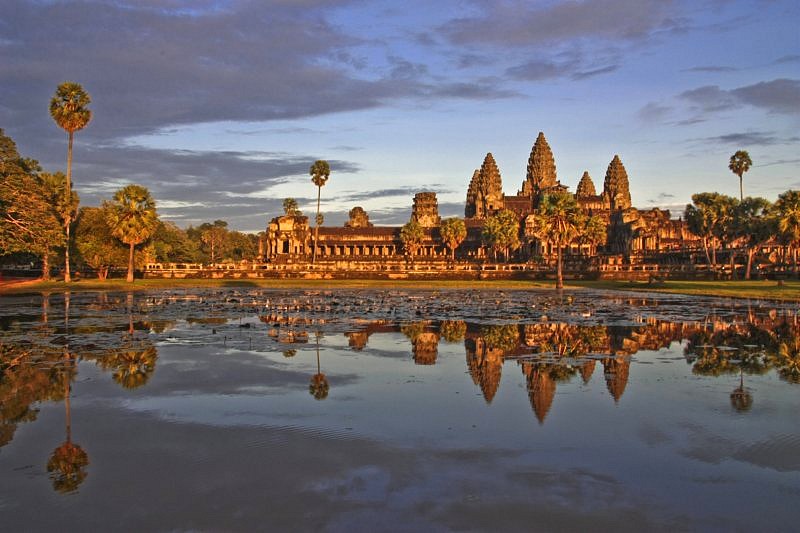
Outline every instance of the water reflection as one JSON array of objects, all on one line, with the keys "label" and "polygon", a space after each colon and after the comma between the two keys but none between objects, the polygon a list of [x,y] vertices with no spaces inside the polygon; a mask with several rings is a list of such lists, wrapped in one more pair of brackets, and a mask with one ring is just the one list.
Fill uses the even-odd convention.
[{"label": "water reflection", "polygon": [[72,442],[70,398],[71,390],[71,384],[75,374],[75,362],[71,354],[65,350],[62,364],[57,367],[58,381],[63,381],[64,387],[65,419],[65,441],[54,450],[50,456],[46,467],[51,479],[54,490],[61,493],[71,493],[76,492],[80,484],[84,481],[88,474],[87,469],[89,462],[88,456],[81,446]]},{"label": "water reflection", "polygon": [[[92,363],[127,393],[147,388],[158,369],[160,343],[203,347],[214,346],[282,355],[281,364],[300,373],[302,382],[290,385],[320,401],[329,397],[330,380],[322,368],[336,376],[335,357],[327,352],[345,335],[344,349],[354,355],[374,349],[399,353],[410,364],[428,367],[441,364],[455,349],[460,363],[487,405],[497,399],[504,371],[521,382],[534,417],[541,426],[550,418],[558,389],[574,381],[588,389],[601,366],[603,395],[617,404],[630,400],[624,395],[639,368],[631,366],[638,352],[654,353],[677,344],[693,375],[732,380],[719,400],[738,412],[749,413],[759,402],[747,379],[774,372],[788,384],[800,384],[800,328],[795,308],[715,309],[685,312],[694,319],[677,319],[678,305],[659,301],[611,298],[601,304],[584,299],[560,302],[547,296],[521,302],[505,292],[479,300],[472,298],[461,308],[437,296],[382,295],[378,298],[309,292],[300,297],[281,297],[255,292],[250,295],[148,295],[98,293],[93,295],[45,294],[22,305],[18,313],[2,315],[0,345],[0,449],[11,442],[19,425],[35,421],[43,403],[64,401],[66,413],[66,439],[52,454],[46,467],[58,492],[74,492],[85,478],[89,461],[86,452],[71,440],[70,390],[82,363]],[[316,371],[308,369],[304,353],[316,358]]]}]

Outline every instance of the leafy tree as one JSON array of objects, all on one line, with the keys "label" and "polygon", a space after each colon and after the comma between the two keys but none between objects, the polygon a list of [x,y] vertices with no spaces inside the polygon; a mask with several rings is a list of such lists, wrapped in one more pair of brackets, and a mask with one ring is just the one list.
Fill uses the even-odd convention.
[{"label": "leafy tree", "polygon": [[168,221],[160,221],[157,229],[153,236],[152,240],[156,261],[172,263],[189,262],[201,262],[201,253],[199,247],[199,242],[194,240],[189,237],[188,232],[183,230],[172,222]]},{"label": "leafy tree", "polygon": [[452,259],[455,260],[455,249],[465,240],[467,233],[466,226],[463,220],[457,217],[453,217],[443,220],[440,228],[440,232],[442,239],[451,252]]},{"label": "leafy tree", "polygon": [[258,248],[257,238],[252,238],[255,236],[236,231],[232,231],[228,233],[227,245],[228,253],[227,258],[236,261],[246,260],[250,261],[254,260],[257,254]]},{"label": "leafy tree", "polygon": [[225,244],[228,235],[227,222],[221,220],[217,220],[212,224],[204,224],[200,226],[201,231],[200,236],[201,241],[210,249],[210,262],[215,263],[217,256],[217,252],[221,246]]},{"label": "leafy tree", "polygon": [[284,211],[287,216],[302,216],[302,212],[299,210],[297,201],[293,198],[285,198],[283,201],[283,207]]},{"label": "leafy tree", "polygon": [[790,243],[792,247],[793,264],[795,272],[798,273],[797,251],[800,246],[800,191],[793,190],[789,190],[780,195],[774,206],[775,215],[777,222],[777,228],[780,236]]},{"label": "leafy tree", "polygon": [[415,220],[411,220],[401,228],[400,237],[406,254],[412,257],[416,254],[424,239],[425,235],[424,228]]},{"label": "leafy tree", "polygon": [[43,265],[43,278],[48,280],[50,271],[49,260],[51,250],[64,245],[64,234],[58,214],[52,203],[53,191],[39,174],[40,168],[37,162],[20,156],[13,140],[0,129],[0,176],[2,183],[0,190],[0,255],[18,252],[31,253],[42,258]]},{"label": "leafy tree", "polygon": [[317,160],[310,168],[309,172],[312,178],[312,181],[318,188],[317,210],[314,243],[312,251],[312,264],[315,262],[316,252],[318,244],[319,226],[321,225],[320,210],[321,187],[325,185],[330,175],[330,168],[328,162],[323,160]]},{"label": "leafy tree", "polygon": [[84,263],[96,271],[98,278],[102,280],[106,279],[110,268],[124,266],[127,259],[127,251],[113,235],[107,221],[109,215],[106,208],[85,207],[80,209],[77,217],[75,231],[75,243],[79,258]]},{"label": "leafy tree", "polygon": [[747,172],[752,165],[752,161],[747,151],[739,150],[732,155],[729,162],[729,168],[733,173],[739,177],[740,185],[740,200],[744,200],[743,193],[743,174]]},{"label": "leafy tree", "polygon": [[[716,272],[716,251],[718,242],[723,242],[730,232],[733,210],[737,202],[734,198],[714,192],[706,192],[692,195],[693,204],[687,205],[685,212],[685,217],[690,231],[702,239],[708,262],[712,269]],[[709,256],[709,247],[711,252]]]},{"label": "leafy tree", "polygon": [[[69,183],[64,174],[60,172],[54,174],[46,173],[39,174],[39,180],[41,183],[44,196],[44,200],[50,207],[61,227],[63,228],[64,238],[65,255],[68,262],[70,255],[71,242],[70,238],[71,228],[75,220],[79,203],[79,198],[76,192],[72,190],[66,190]],[[68,269],[65,273],[65,282],[69,274]]]},{"label": "leafy tree", "polygon": [[505,259],[508,260],[509,250],[518,248],[520,243],[519,238],[519,224],[517,216],[511,210],[503,209],[494,214],[487,219],[482,230],[482,241],[493,250],[495,260],[497,260],[497,252],[501,250],[504,252]]},{"label": "leafy tree", "polygon": [[[70,194],[72,190],[71,176],[72,166],[73,141],[74,133],[84,128],[91,121],[92,113],[87,107],[91,101],[90,96],[84,90],[81,85],[73,82],[64,82],[57,87],[55,95],[50,100],[50,114],[57,125],[68,133],[67,166],[65,192]],[[70,235],[70,226],[72,219],[69,215],[65,223],[66,237],[67,243],[65,257],[65,282],[71,282],[70,271],[69,249]],[[70,203],[71,199],[66,199],[66,204]]]},{"label": "leafy tree", "polygon": [[134,279],[134,247],[147,241],[154,233],[158,226],[158,218],[154,201],[150,193],[145,187],[138,185],[128,185],[115,193],[113,202],[105,203],[103,207],[107,209],[107,221],[114,237],[129,245],[129,253],[127,281],[132,283]]},{"label": "leafy tree", "polygon": [[738,204],[734,210],[732,226],[734,235],[743,241],[747,251],[747,262],[745,274],[745,279],[750,280],[754,254],[759,247],[775,235],[776,226],[775,219],[771,214],[772,207],[769,201],[762,198],[748,197]]},{"label": "leafy tree", "polygon": [[560,193],[547,194],[542,197],[538,211],[531,216],[531,231],[535,237],[554,246],[557,254],[557,288],[563,288],[562,258],[563,248],[573,243],[583,240],[589,242],[601,239],[600,229],[601,223],[588,220],[572,195],[566,192]]}]

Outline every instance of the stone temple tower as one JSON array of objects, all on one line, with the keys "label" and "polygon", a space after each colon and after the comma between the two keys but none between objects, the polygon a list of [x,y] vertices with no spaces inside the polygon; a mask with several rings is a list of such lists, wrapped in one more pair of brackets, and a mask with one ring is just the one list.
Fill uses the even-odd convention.
[{"label": "stone temple tower", "polygon": [[431,192],[424,192],[415,194],[413,202],[412,213],[411,219],[416,221],[420,225],[427,228],[434,227],[441,225],[441,218],[438,212],[438,201],[435,193]]},{"label": "stone temple tower", "polygon": [[581,198],[590,197],[597,196],[595,186],[588,172],[589,171],[585,171],[582,176],[576,190],[576,197]]},{"label": "stone temple tower", "polygon": [[540,131],[530,153],[527,169],[527,175],[520,195],[529,196],[533,196],[543,189],[547,189],[558,185],[554,158],[551,150],[543,132]]},{"label": "stone temple tower", "polygon": [[465,217],[470,218],[484,218],[503,207],[502,181],[499,169],[491,153],[487,153],[480,170],[476,170],[469,185],[465,210]]},{"label": "stone temple tower", "polygon": [[614,210],[621,210],[628,209],[632,206],[627,173],[618,155],[615,155],[608,167],[604,182],[603,199],[608,208]]}]

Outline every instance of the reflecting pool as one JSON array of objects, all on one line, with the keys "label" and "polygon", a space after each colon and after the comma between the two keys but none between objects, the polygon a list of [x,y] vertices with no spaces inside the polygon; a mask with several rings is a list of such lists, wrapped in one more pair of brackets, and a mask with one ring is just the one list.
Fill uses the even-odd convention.
[{"label": "reflecting pool", "polygon": [[797,527],[800,475],[800,315],[797,304],[580,290],[561,294],[551,291],[276,290],[231,288],[115,293],[30,294],[0,297],[0,507],[4,530],[388,530],[392,531],[671,530],[790,530]]}]

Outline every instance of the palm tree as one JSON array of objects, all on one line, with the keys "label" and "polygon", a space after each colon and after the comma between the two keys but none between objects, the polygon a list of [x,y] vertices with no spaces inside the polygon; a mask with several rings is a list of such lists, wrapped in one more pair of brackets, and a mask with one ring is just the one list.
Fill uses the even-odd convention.
[{"label": "palm tree", "polygon": [[128,185],[115,193],[113,202],[105,204],[108,215],[107,221],[114,237],[129,245],[129,255],[127,281],[132,283],[134,279],[134,247],[148,240],[158,228],[158,218],[154,201],[147,188],[137,185]]},{"label": "palm tree", "polygon": [[400,238],[403,244],[404,249],[407,255],[413,258],[423,241],[424,240],[425,234],[423,227],[415,220],[411,220],[401,228],[400,234]]},{"label": "palm tree", "polygon": [[321,222],[320,215],[320,207],[321,187],[324,186],[329,178],[330,172],[330,168],[328,162],[324,160],[317,160],[310,168],[309,172],[312,177],[312,181],[318,188],[317,210],[315,234],[312,252],[312,265],[315,261],[316,253],[318,243],[319,227]]},{"label": "palm tree", "polygon": [[463,220],[457,217],[454,217],[443,220],[440,229],[441,238],[451,251],[452,259],[455,260],[455,251],[456,249],[466,237],[467,233],[466,226]]},{"label": "palm tree", "polygon": [[563,248],[583,238],[598,242],[601,238],[599,231],[600,223],[587,221],[587,217],[582,212],[573,195],[565,192],[558,192],[551,194],[547,194],[542,197],[538,211],[531,216],[531,232],[537,238],[554,246],[557,254],[557,289],[563,289],[562,254]]},{"label": "palm tree", "polygon": [[729,162],[729,168],[733,173],[739,177],[740,185],[740,200],[743,200],[743,187],[742,180],[743,174],[749,170],[752,165],[752,161],[747,151],[739,150],[732,155]]},{"label": "palm tree", "polygon": [[520,245],[519,236],[519,221],[517,215],[508,209],[502,209],[487,218],[482,231],[482,240],[486,244],[493,250],[495,261],[497,261],[497,253],[500,249],[504,251],[505,260],[509,260],[509,249],[515,250]]},{"label": "palm tree", "polygon": [[793,264],[795,272],[797,273],[797,250],[800,245],[800,191],[789,190],[779,196],[774,206],[778,229],[782,237],[791,244],[792,248]]},{"label": "palm tree", "polygon": [[[50,114],[56,124],[68,133],[68,141],[67,164],[65,194],[71,194],[72,189],[71,180],[71,172],[74,132],[83,129],[90,121],[93,113],[87,107],[91,101],[90,96],[84,90],[81,85],[73,82],[64,82],[57,87],[55,95],[50,100]],[[68,216],[65,225],[67,240],[65,264],[65,282],[71,282],[69,258],[70,224],[72,216]],[[70,203],[69,199],[64,203]]]}]

